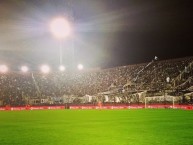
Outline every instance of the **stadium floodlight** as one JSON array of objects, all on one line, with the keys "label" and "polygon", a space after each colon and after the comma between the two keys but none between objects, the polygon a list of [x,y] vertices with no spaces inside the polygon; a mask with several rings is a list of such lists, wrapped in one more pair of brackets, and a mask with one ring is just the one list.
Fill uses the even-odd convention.
[{"label": "stadium floodlight", "polygon": [[170,81],[170,77],[167,77],[166,80],[167,83],[171,82]]},{"label": "stadium floodlight", "polygon": [[6,73],[8,71],[8,67],[5,65],[0,65],[0,72],[2,73]]},{"label": "stadium floodlight", "polygon": [[21,71],[25,73],[29,71],[27,70],[29,70],[27,66],[22,66],[21,69]]},{"label": "stadium floodlight", "polygon": [[57,17],[59,18],[55,18],[54,21],[53,19],[50,25],[50,29],[52,33],[56,38],[63,39],[70,35],[71,31],[71,29],[70,25],[68,21],[62,17]]},{"label": "stadium floodlight", "polygon": [[82,64],[78,64],[77,68],[80,70],[82,70],[84,68]]},{"label": "stadium floodlight", "polygon": [[65,71],[65,67],[62,65],[60,65],[59,68],[60,71]]},{"label": "stadium floodlight", "polygon": [[49,73],[50,71],[50,67],[46,65],[44,65],[41,67],[41,71],[44,73]]}]

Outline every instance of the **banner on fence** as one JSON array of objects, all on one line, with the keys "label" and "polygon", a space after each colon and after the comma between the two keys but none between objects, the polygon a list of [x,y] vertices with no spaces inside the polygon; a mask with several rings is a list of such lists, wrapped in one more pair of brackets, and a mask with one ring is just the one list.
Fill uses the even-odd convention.
[{"label": "banner on fence", "polygon": [[[65,109],[65,107],[63,106],[33,106],[17,107],[13,107],[8,106],[4,107],[0,107],[0,111],[13,111],[30,110],[56,110]],[[69,109],[142,109],[146,107],[143,105],[131,105],[127,106],[129,105],[112,106],[88,106],[84,105],[78,106],[79,105],[75,106],[69,106]],[[153,109],[160,109],[169,108],[178,109],[193,110],[193,106],[187,105],[174,105],[176,106],[168,105],[147,105],[146,108]]]}]

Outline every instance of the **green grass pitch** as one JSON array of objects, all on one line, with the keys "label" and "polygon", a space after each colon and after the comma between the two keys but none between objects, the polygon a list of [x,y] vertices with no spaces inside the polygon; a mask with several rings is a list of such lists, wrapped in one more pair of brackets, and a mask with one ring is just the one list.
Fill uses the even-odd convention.
[{"label": "green grass pitch", "polygon": [[193,145],[193,111],[162,109],[146,109],[148,110],[143,109],[139,110],[55,110],[33,111],[0,111],[0,145]]}]

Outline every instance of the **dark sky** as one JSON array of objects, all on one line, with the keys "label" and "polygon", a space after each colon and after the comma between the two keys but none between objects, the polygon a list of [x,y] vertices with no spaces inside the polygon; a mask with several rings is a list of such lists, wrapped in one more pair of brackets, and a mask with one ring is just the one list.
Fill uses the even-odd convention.
[{"label": "dark sky", "polygon": [[[27,0],[0,0],[0,62],[16,68],[21,65],[26,64],[34,68],[44,63],[54,66],[59,66],[59,48],[62,46],[64,59],[63,60],[64,64],[68,66],[78,63],[82,63],[87,67],[111,67],[123,65],[147,62],[151,61],[157,55],[161,60],[188,56],[193,56],[193,4],[192,0]],[[53,37],[49,30],[49,24],[53,18],[58,16],[64,16],[70,21],[73,28],[73,36],[62,41],[62,44],[57,39]]]}]

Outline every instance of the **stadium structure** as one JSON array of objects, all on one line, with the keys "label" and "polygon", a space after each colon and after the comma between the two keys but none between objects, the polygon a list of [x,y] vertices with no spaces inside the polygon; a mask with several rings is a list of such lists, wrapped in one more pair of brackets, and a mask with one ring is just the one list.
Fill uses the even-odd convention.
[{"label": "stadium structure", "polygon": [[[150,105],[156,104],[174,108],[177,105],[192,105],[193,101],[193,57],[189,57],[167,60],[159,60],[157,56],[148,63],[137,64],[104,69],[89,70],[85,69],[81,63],[78,66],[79,71],[66,69],[64,65],[64,60],[71,63],[68,65],[74,65],[76,57],[73,46],[73,38],[67,41],[69,41],[71,48],[69,52],[65,52],[65,57],[62,47],[59,48],[59,60],[60,64],[59,71],[52,71],[48,65],[41,66],[41,72],[27,70],[30,69],[26,66],[21,67],[21,72],[17,71],[13,71],[5,65],[0,65],[0,107],[33,106],[62,106],[66,108],[71,108],[74,106],[97,106],[104,106],[113,105],[131,107],[132,105],[136,105],[146,109]],[[50,24],[50,29],[52,34],[60,43],[73,34],[73,26],[76,22],[73,9],[74,2],[70,0],[62,3],[66,6],[61,8],[62,10],[62,17],[55,18]],[[71,57],[67,57],[68,54]]]},{"label": "stadium structure", "polygon": [[192,135],[193,129],[193,55],[189,53],[192,48],[192,14],[192,9],[189,1],[161,1],[107,0],[35,0],[31,1],[21,0],[0,0],[0,74],[0,145],[193,145]]},{"label": "stadium structure", "polygon": [[193,57],[189,57],[167,60],[159,60],[156,56],[151,62],[147,63],[124,66],[116,67],[107,69],[89,70],[74,71],[70,70],[49,72],[49,67],[45,65],[43,69],[44,73],[40,72],[32,72],[28,71],[27,67],[23,67],[22,72],[5,71],[7,70],[6,66],[1,66],[0,83],[0,105],[3,106],[57,106],[63,106],[67,108],[70,108],[74,106],[98,106],[99,102],[104,106],[113,105],[115,106],[126,105],[124,106],[141,105],[143,109],[149,105],[157,104],[162,105],[168,105],[174,107],[174,105],[192,105],[193,101]]}]

